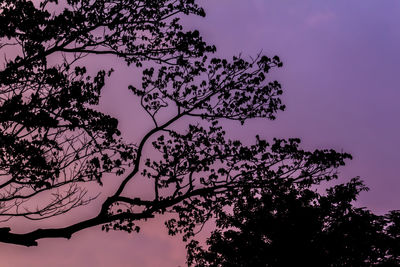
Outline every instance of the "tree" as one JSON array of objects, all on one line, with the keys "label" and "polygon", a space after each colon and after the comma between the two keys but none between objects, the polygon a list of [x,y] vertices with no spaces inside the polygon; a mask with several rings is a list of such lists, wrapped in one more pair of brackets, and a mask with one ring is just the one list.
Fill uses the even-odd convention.
[{"label": "tree", "polygon": [[393,211],[383,216],[379,216],[366,209],[354,207],[352,203],[360,192],[367,189],[357,177],[347,183],[340,184],[326,190],[325,195],[311,189],[309,185],[300,185],[288,180],[275,179],[270,181],[269,187],[261,190],[247,190],[237,194],[232,213],[223,210],[218,216],[217,223],[218,229],[212,232],[211,236],[207,239],[208,249],[202,248],[197,241],[193,240],[188,246],[188,262],[193,266],[374,266],[398,266],[400,262],[400,211]]},{"label": "tree", "polygon": [[[240,141],[227,139],[220,120],[233,120],[243,123],[252,118],[275,119],[276,113],[285,108],[280,99],[283,90],[278,82],[267,79],[268,71],[283,64],[277,56],[271,58],[260,54],[248,61],[239,56],[229,60],[210,57],[216,47],[205,44],[198,31],[185,31],[180,23],[180,15],[205,15],[204,11],[192,0],[67,0],[60,4],[55,0],[45,0],[36,5],[28,0],[2,0],[0,6],[0,49],[5,53],[15,55],[6,59],[0,74],[0,152],[0,215],[5,221],[17,217],[29,220],[42,220],[65,213],[76,207],[88,204],[93,199],[87,196],[85,184],[95,181],[101,186],[105,172],[120,176],[119,188],[103,202],[96,216],[65,227],[39,229],[26,233],[14,233],[10,227],[0,228],[0,241],[27,246],[37,245],[37,240],[45,238],[70,238],[72,234],[83,229],[100,225],[106,230],[140,231],[136,223],[166,212],[174,213],[175,217],[166,222],[170,234],[182,233],[185,240],[191,238],[199,226],[234,203],[238,193],[247,188],[269,188],[271,179],[289,180],[301,184],[314,184],[336,178],[335,171],[350,155],[332,150],[318,150],[311,152],[300,149],[298,139],[283,140],[275,139],[271,144],[257,136],[253,145],[244,145]],[[134,144],[126,143],[121,137],[117,119],[96,110],[101,92],[112,69],[99,70],[93,77],[85,65],[85,56],[113,55],[125,61],[127,65],[142,69],[142,85],[139,89],[130,85],[129,90],[136,96],[154,124],[153,128]],[[135,179],[151,180],[153,196],[147,199],[138,197],[127,191],[126,186]],[[144,159],[143,147],[150,143],[159,156]],[[173,125],[183,118],[187,125],[187,131],[178,131]],[[159,114],[164,111],[172,116],[166,119]]]}]

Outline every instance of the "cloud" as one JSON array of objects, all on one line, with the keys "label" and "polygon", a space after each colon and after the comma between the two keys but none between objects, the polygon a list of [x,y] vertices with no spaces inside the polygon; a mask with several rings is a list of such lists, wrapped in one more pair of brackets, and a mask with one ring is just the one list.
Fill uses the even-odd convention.
[{"label": "cloud", "polygon": [[328,12],[319,12],[311,15],[306,18],[306,24],[311,27],[315,27],[333,20],[336,17],[334,13],[330,11],[326,11]]}]

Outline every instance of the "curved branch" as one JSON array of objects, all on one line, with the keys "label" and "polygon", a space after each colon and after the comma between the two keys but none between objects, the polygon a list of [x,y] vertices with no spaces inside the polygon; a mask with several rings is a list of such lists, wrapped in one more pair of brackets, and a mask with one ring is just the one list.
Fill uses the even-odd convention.
[{"label": "curved branch", "polygon": [[150,218],[154,215],[141,213],[142,214],[126,213],[121,213],[121,214],[109,216],[101,214],[95,217],[72,225],[67,227],[62,228],[58,228],[38,229],[29,233],[21,234],[11,233],[11,228],[0,228],[0,242],[8,243],[26,246],[38,246],[37,240],[45,238],[63,238],[70,239],[73,234],[84,229],[99,225],[117,220],[124,219],[130,219],[137,220]]},{"label": "curved branch", "polygon": [[147,141],[152,135],[161,130],[169,126],[180,118],[187,114],[188,113],[182,113],[177,115],[162,125],[153,129],[146,134],[141,141],[139,147],[138,146],[137,156],[134,163],[135,166],[131,173],[122,181],[119,187],[115,193],[114,196],[120,196],[126,185],[138,172],[143,149],[143,148]]}]

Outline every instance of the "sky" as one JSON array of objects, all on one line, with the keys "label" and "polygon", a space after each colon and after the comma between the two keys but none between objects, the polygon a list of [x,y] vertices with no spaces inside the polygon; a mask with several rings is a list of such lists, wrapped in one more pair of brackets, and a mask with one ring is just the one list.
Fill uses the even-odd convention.
[{"label": "sky", "polygon": [[[240,53],[245,57],[254,55],[261,51],[269,56],[278,55],[284,63],[284,67],[274,71],[270,74],[284,86],[283,102],[287,105],[286,111],[279,113],[276,121],[268,121],[260,119],[250,121],[242,128],[236,124],[228,124],[228,131],[231,136],[242,139],[251,139],[257,134],[263,137],[301,137],[304,149],[331,148],[353,154],[354,159],[340,170],[340,181],[346,181],[355,176],[360,176],[370,188],[370,192],[362,193],[357,204],[381,214],[394,209],[400,209],[400,182],[398,175],[400,140],[399,106],[400,62],[400,0],[377,1],[373,0],[305,0],[301,1],[289,0],[200,0],[207,13],[206,18],[185,18],[185,24],[190,29],[199,29],[207,42],[217,45],[218,56],[231,57]],[[103,233],[99,227],[82,231],[74,235],[71,240],[56,239],[39,241],[39,247],[27,248],[0,243],[0,267],[49,266],[127,266],[131,267],[162,266],[168,267],[185,265],[185,250],[180,238],[167,236],[162,218],[147,222],[140,234],[130,234],[118,232]],[[126,88],[128,84],[135,82],[136,75],[119,62],[115,62],[117,69],[105,88],[100,108],[104,111],[118,117],[122,131],[130,138],[139,138],[152,123],[136,112],[133,99]],[[65,225],[81,218],[96,214],[96,207],[88,206],[81,210],[77,210],[68,218],[46,222],[45,226]],[[103,193],[113,192],[112,183],[106,184]]]}]

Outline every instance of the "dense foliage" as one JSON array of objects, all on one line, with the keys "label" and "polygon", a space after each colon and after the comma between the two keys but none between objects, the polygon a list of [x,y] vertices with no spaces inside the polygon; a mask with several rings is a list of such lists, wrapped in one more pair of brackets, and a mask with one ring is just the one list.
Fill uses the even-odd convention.
[{"label": "dense foliage", "polygon": [[278,179],[270,181],[269,187],[258,191],[246,190],[238,193],[232,212],[225,211],[218,215],[217,228],[207,240],[208,249],[202,248],[197,241],[192,241],[188,246],[188,261],[194,266],[374,266],[398,266],[400,262],[400,215],[399,211],[393,211],[383,216],[379,216],[366,209],[355,207],[352,203],[360,192],[367,189],[359,179],[353,179],[347,183],[328,188],[324,194],[319,193],[308,186],[300,185],[291,181]]}]

